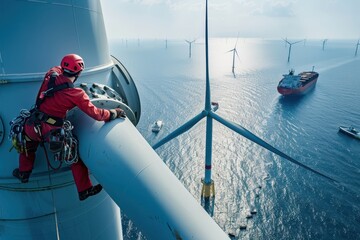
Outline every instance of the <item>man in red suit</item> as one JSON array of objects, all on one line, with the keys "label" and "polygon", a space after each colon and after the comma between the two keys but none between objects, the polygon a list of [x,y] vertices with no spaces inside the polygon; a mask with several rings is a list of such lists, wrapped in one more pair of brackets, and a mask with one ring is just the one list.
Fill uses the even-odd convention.
[{"label": "man in red suit", "polygon": [[[37,96],[36,106],[30,117],[26,122],[24,127],[25,143],[25,147],[24,151],[20,152],[19,161],[19,168],[14,169],[13,175],[24,183],[28,182],[31,173],[34,165],[35,158],[35,154],[39,144],[44,141],[44,136],[47,136],[50,131],[57,129],[62,128],[67,112],[76,106],[81,110],[94,119],[98,121],[109,121],[117,118],[126,116],[124,111],[119,108],[108,110],[98,108],[91,103],[87,94],[80,88],[75,88],[73,84],[77,79],[84,68],[84,62],[82,58],[75,54],[69,54],[64,56],[61,62],[61,66],[57,66],[50,69],[46,74]],[[79,195],[81,201],[100,192],[103,188],[100,184],[93,186],[89,177],[88,169],[84,164],[80,158],[77,162],[72,164],[71,168],[74,179]]]}]

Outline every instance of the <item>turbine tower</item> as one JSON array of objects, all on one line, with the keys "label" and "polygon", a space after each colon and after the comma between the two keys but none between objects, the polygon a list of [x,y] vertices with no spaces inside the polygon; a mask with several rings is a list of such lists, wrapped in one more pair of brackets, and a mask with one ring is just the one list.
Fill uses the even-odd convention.
[{"label": "turbine tower", "polygon": [[[154,150],[190,129],[201,120],[206,117],[206,137],[205,160],[205,172],[204,177],[202,180],[201,203],[205,210],[212,216],[213,214],[215,199],[215,190],[214,183],[211,177],[212,161],[212,142],[213,120],[214,119],[218,122],[246,138],[272,152],[301,167],[336,183],[337,181],[309,167],[294,159],[278,149],[272,146],[243,127],[236,123],[229,121],[214,112],[216,111],[211,108],[211,101],[209,69],[208,38],[208,1],[206,0],[206,4],[205,9],[206,9],[205,20],[205,47],[206,81],[205,104],[205,108],[200,113],[178,128],[162,139],[152,147]],[[289,43],[291,45],[296,43]]]},{"label": "turbine tower", "polygon": [[191,58],[191,49],[192,43],[196,42],[194,41],[196,40],[191,41],[185,40],[189,45],[189,58]]},{"label": "turbine tower", "polygon": [[237,37],[236,43],[233,49],[232,49],[227,52],[233,52],[233,61],[232,68],[232,72],[235,78],[235,71],[234,73],[235,63],[235,55],[240,59],[238,54],[236,46],[237,46],[238,39]]},{"label": "turbine tower", "polygon": [[289,45],[288,59],[287,62],[290,62],[290,58],[292,45],[298,43],[302,41],[302,40],[296,42],[292,42],[292,43],[287,40],[288,39],[283,39],[287,45],[288,43]]},{"label": "turbine tower", "polygon": [[359,40],[360,41],[359,39],[356,45],[355,56],[357,56],[358,48],[360,44]]},{"label": "turbine tower", "polygon": [[324,39],[322,43],[322,48],[323,52],[324,50],[325,45],[328,40],[329,39]]}]

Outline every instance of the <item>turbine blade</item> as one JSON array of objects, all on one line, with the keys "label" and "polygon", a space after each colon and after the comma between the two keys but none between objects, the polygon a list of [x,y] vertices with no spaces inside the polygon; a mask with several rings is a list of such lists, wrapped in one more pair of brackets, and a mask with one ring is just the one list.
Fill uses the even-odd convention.
[{"label": "turbine blade", "polygon": [[291,43],[294,44],[304,41],[302,40],[298,41]]},{"label": "turbine blade", "polygon": [[248,139],[254,142],[272,152],[278,155],[299,166],[305,169],[323,177],[336,183],[338,183],[337,181],[332,178],[321,173],[316,170],[313,169],[296,160],[269,144],[246,129],[238,124],[228,121],[224,119],[215,113],[210,111],[209,115],[219,122],[229,128]]},{"label": "turbine blade", "polygon": [[200,113],[181,126],[165,137],[157,143],[151,147],[153,147],[153,149],[156,149],[174,138],[187,131],[192,127],[204,117],[207,115],[203,112]]},{"label": "turbine blade", "polygon": [[288,40],[283,38],[284,41],[290,45],[292,44],[288,41]]},{"label": "turbine blade", "polygon": [[240,58],[236,49],[235,48],[235,52],[239,60],[240,60]]},{"label": "turbine blade", "polygon": [[235,50],[238,42],[239,33],[238,32],[237,41],[236,39]]}]

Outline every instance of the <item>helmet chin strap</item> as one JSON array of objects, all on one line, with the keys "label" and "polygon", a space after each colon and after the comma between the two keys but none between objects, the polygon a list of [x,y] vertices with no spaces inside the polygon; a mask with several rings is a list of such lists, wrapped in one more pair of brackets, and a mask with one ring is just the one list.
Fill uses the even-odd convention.
[{"label": "helmet chin strap", "polygon": [[75,78],[73,82],[74,84],[76,82],[79,76],[79,74],[78,74],[74,76]]},{"label": "helmet chin strap", "polygon": [[75,78],[73,82],[74,84],[75,82],[78,78],[80,75],[82,71],[80,71],[75,75],[74,76]]},{"label": "helmet chin strap", "polygon": [[63,69],[64,75],[68,77],[69,78],[71,78],[72,82],[75,83],[79,76],[81,72],[80,70],[78,73],[73,74],[69,73],[70,72]]}]

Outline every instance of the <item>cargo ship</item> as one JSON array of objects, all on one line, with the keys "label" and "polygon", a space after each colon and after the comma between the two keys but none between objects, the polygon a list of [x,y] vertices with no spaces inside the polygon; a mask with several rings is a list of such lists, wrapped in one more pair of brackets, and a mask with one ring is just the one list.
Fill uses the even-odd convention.
[{"label": "cargo ship", "polygon": [[284,74],[283,77],[279,83],[277,87],[278,92],[283,95],[286,96],[290,95],[291,96],[303,95],[305,94],[315,86],[318,78],[319,74],[313,70],[311,71],[304,71],[297,75],[294,74],[294,70],[293,69],[289,71],[289,74]]}]

